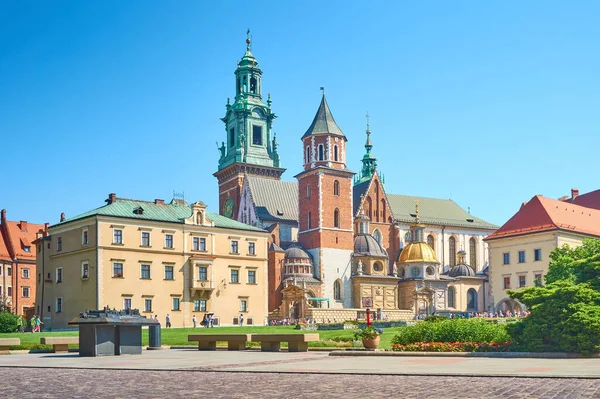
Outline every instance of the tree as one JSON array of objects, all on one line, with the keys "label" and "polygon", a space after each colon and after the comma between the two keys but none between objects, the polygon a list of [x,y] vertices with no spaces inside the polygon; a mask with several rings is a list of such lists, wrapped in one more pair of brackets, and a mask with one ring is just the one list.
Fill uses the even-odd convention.
[{"label": "tree", "polygon": [[547,285],[527,288],[516,291],[508,291],[511,298],[516,299],[528,307],[531,312],[529,316],[520,322],[508,326],[516,349],[526,351],[551,351],[578,352],[587,354],[600,352],[600,240],[585,239],[581,247],[573,248],[566,246],[555,249],[550,255],[551,260],[545,280]]},{"label": "tree", "polygon": [[3,295],[4,296],[0,296],[0,313],[6,312],[10,313],[12,308],[11,305],[11,298],[7,296]]}]

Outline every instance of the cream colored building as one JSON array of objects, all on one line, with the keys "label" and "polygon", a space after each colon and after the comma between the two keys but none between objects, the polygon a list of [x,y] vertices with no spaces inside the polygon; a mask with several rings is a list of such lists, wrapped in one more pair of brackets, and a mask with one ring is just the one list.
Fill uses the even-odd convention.
[{"label": "cream colored building", "polygon": [[566,244],[572,247],[581,245],[584,238],[591,237],[600,238],[600,210],[577,205],[568,199],[555,200],[538,195],[522,205],[519,211],[497,231],[485,239],[488,245],[490,256],[490,295],[495,310],[510,311],[523,310],[523,305],[509,298],[506,291],[544,283],[543,276],[547,273],[551,251]]},{"label": "cream colored building", "polygon": [[44,237],[39,239],[37,258],[37,287],[36,312],[41,315],[46,328],[59,329],[68,327],[68,322],[86,309],[99,309],[106,306],[118,309],[132,308],[147,316],[157,315],[163,327],[168,313],[173,327],[192,327],[195,315],[198,325],[207,312],[214,312],[217,325],[234,325],[239,323],[239,316],[243,314],[244,324],[264,325],[267,315],[267,232],[206,211],[206,206],[200,202],[189,205],[181,200],[173,200],[170,204],[158,199],[153,202],[122,199],[110,194],[106,205],[51,226]]}]

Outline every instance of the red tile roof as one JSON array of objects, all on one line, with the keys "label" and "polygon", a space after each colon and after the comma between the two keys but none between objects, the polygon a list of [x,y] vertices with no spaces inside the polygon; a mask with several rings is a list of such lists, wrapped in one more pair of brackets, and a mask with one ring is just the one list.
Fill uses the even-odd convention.
[{"label": "red tile roof", "polygon": [[2,229],[0,229],[0,261],[11,261],[11,257],[7,247],[4,241],[8,239],[3,236],[6,236],[2,233]]},{"label": "red tile roof", "polygon": [[580,195],[572,199],[566,201],[582,206],[589,208],[592,208],[600,210],[600,189],[584,194]]},{"label": "red tile roof", "polygon": [[490,240],[507,237],[554,230],[566,230],[588,235],[596,236],[600,236],[600,210],[586,207],[567,202],[551,199],[538,195],[533,197],[530,201],[522,205],[520,210],[499,229],[484,240]]},{"label": "red tile roof", "polygon": [[[0,231],[2,238],[2,243],[0,243],[0,258],[7,260],[15,259],[35,261],[36,255],[36,250],[35,245],[31,244],[36,238],[36,234],[44,230],[44,225],[24,222],[16,222],[3,220]],[[29,247],[29,251],[25,250]]]}]

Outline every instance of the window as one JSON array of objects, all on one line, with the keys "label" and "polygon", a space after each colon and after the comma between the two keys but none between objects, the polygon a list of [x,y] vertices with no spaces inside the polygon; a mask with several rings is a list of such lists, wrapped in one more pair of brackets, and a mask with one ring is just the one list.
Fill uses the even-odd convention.
[{"label": "window", "polygon": [[251,284],[256,284],[256,271],[254,270],[249,270],[248,273],[248,283]]},{"label": "window", "polygon": [[130,309],[131,309],[131,298],[124,298],[123,306],[125,310]]},{"label": "window", "polygon": [[448,290],[448,307],[453,308],[455,308],[455,291],[454,287],[449,287]]},{"label": "window", "polygon": [[85,229],[83,230],[82,231],[82,245],[87,245],[88,243],[88,231],[89,230]]},{"label": "window", "polygon": [[456,240],[454,237],[450,237],[449,240],[449,263],[450,267],[452,267],[456,265]]},{"label": "window", "polygon": [[151,278],[150,273],[150,265],[141,265],[141,279],[149,279]]},{"label": "window", "polygon": [[307,215],[307,229],[311,229],[311,212],[309,211]]},{"label": "window", "polygon": [[29,274],[30,272],[29,268],[25,268],[23,269],[22,270],[22,277],[23,279],[27,279],[29,278]]},{"label": "window", "polygon": [[173,248],[173,235],[171,234],[166,234],[165,237],[165,248]]},{"label": "window", "polygon": [[29,298],[30,294],[30,288],[27,286],[22,286],[22,297],[25,298]]},{"label": "window", "polygon": [[510,263],[510,253],[503,253],[503,265],[509,265]]},{"label": "window", "polygon": [[534,261],[541,261],[542,259],[542,253],[541,249],[534,249]]},{"label": "window", "polygon": [[335,196],[339,196],[340,195],[339,182],[340,181],[336,180],[334,182],[334,194]]},{"label": "window", "polygon": [[307,164],[311,162],[310,157],[310,147],[307,146],[306,149],[305,159],[305,163],[307,163]]},{"label": "window", "polygon": [[336,144],[334,147],[334,161],[338,161],[338,147]]},{"label": "window", "polygon": [[504,277],[503,279],[504,289],[507,290],[505,289],[510,289],[510,277]]},{"label": "window", "polygon": [[540,286],[543,285],[542,276],[542,274],[540,273],[534,275],[535,284],[536,286]]},{"label": "window", "polygon": [[123,264],[121,263],[113,263],[113,277],[114,277],[118,278],[123,277]]},{"label": "window", "polygon": [[255,145],[262,145],[263,140],[262,139],[262,127],[260,126],[254,126],[253,124],[252,140],[252,144]]},{"label": "window", "polygon": [[174,267],[172,266],[165,266],[165,275],[164,279],[167,280],[174,280]]},{"label": "window", "polygon": [[433,236],[431,234],[427,236],[427,242],[428,246],[435,250],[435,240]]},{"label": "window", "polygon": [[239,283],[239,270],[237,269],[231,269],[231,276],[230,282],[233,283]]},{"label": "window", "polygon": [[8,276],[12,276],[12,269],[11,267],[7,267],[7,271],[6,275]]},{"label": "window", "polygon": [[254,242],[249,242],[248,245],[248,253],[251,255],[255,255],[256,253],[256,243]]},{"label": "window", "polygon": [[202,251],[206,251],[206,238],[201,237],[199,240],[199,250]]},{"label": "window", "polygon": [[373,232],[373,236],[378,243],[381,244],[382,236],[381,232],[377,229],[376,228]]},{"label": "window", "polygon": [[180,310],[180,299],[178,298],[173,298],[172,301],[173,302],[172,306],[172,310],[176,311]]},{"label": "window", "polygon": [[197,312],[205,312],[207,309],[206,304],[206,300],[201,300],[195,299],[194,302],[194,311]]},{"label": "window", "polygon": [[123,242],[123,238],[122,233],[123,233],[121,229],[114,229],[113,234],[113,244],[122,244]]},{"label": "window", "polygon": [[144,304],[145,304],[144,307],[145,312],[152,312],[152,299],[145,299]]},{"label": "window", "polygon": [[192,250],[197,251],[199,251],[200,243],[200,238],[198,237],[193,237],[192,248]]},{"label": "window", "polygon": [[322,144],[318,146],[319,161],[323,161],[324,159],[324,148]]},{"label": "window", "polygon": [[229,147],[233,147],[235,144],[235,129],[233,128],[232,127],[229,131]]},{"label": "window", "polygon": [[57,240],[57,251],[62,251],[62,237],[58,237]]},{"label": "window", "polygon": [[236,240],[232,240],[231,243],[231,253],[236,254],[238,254],[238,241]]},{"label": "window", "polygon": [[525,251],[519,251],[518,254],[518,263],[525,263]]},{"label": "window", "polygon": [[335,209],[334,214],[334,226],[335,228],[339,228],[340,226],[340,220],[339,209]]},{"label": "window", "polygon": [[31,247],[29,246],[24,246],[23,249],[25,252],[29,252],[31,251]]},{"label": "window", "polygon": [[242,299],[241,301],[240,299],[240,311],[243,312],[247,312],[248,310],[247,301],[246,299]]},{"label": "window", "polygon": [[141,245],[144,246],[148,247],[151,245],[150,238],[150,232],[143,231],[141,234]]},{"label": "window", "polygon": [[250,82],[250,93],[255,94],[256,94],[257,90],[257,80],[255,77],[251,77]]},{"label": "window", "polygon": [[339,280],[336,280],[334,283],[333,289],[334,299],[337,300],[341,300],[341,285]]},{"label": "window", "polygon": [[63,308],[62,297],[58,297],[56,300],[56,313],[59,313],[63,311]]},{"label": "window", "polygon": [[306,187],[306,198],[310,198],[311,196],[311,188],[309,183]]},{"label": "window", "polygon": [[89,264],[87,263],[82,263],[81,277],[84,278],[84,279],[89,277]]},{"label": "window", "polygon": [[477,261],[476,246],[476,242],[475,238],[471,237],[469,241],[469,246],[470,266],[471,266],[475,269],[476,269]]},{"label": "window", "polygon": [[420,272],[418,267],[413,267],[411,270],[411,276],[414,278],[416,278],[420,276]]},{"label": "window", "polygon": [[383,266],[381,262],[375,262],[373,265],[373,267],[374,271],[379,272],[383,271]]},{"label": "window", "polygon": [[7,287],[7,296],[12,297],[12,287]]},{"label": "window", "polygon": [[62,281],[62,268],[57,268],[56,271],[56,283],[61,283]]},{"label": "window", "polygon": [[527,286],[526,285],[526,276],[524,275],[520,275],[519,278],[519,288]]},{"label": "window", "polygon": [[207,279],[207,267],[199,267],[198,270],[198,280],[201,280],[206,281]]}]

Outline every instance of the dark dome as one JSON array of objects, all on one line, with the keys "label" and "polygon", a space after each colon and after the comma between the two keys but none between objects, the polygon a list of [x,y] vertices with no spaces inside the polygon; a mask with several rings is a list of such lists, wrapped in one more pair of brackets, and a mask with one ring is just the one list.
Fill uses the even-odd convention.
[{"label": "dark dome", "polygon": [[472,267],[468,265],[464,264],[460,264],[455,266],[450,270],[448,275],[451,277],[474,277],[475,273]]},{"label": "dark dome", "polygon": [[295,245],[288,248],[285,252],[285,259],[311,259],[307,252],[303,249],[300,247]]},{"label": "dark dome", "polygon": [[355,238],[354,243],[354,256],[365,256],[388,257],[387,253],[375,239],[374,237],[369,234],[360,234]]}]

